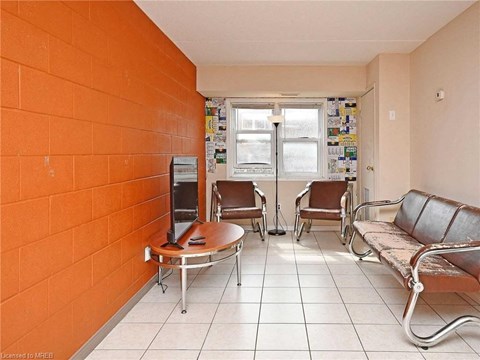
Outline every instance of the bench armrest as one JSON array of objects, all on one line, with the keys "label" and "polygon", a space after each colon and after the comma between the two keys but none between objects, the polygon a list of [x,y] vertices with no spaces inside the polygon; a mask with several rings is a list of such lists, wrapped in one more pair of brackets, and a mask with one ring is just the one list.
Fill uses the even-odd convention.
[{"label": "bench armrest", "polygon": [[374,207],[388,206],[395,205],[400,203],[404,200],[406,195],[404,195],[398,199],[394,200],[383,200],[367,202],[362,203],[356,206],[354,210],[354,220],[356,221],[358,217],[359,213],[359,211],[367,208]]},{"label": "bench armrest", "polygon": [[413,281],[416,283],[419,282],[419,278],[418,271],[422,260],[429,256],[442,254],[453,253],[458,253],[472,251],[476,251],[480,250],[480,240],[471,240],[463,242],[454,242],[429,244],[422,247],[414,254],[410,260],[410,265],[411,265]]}]

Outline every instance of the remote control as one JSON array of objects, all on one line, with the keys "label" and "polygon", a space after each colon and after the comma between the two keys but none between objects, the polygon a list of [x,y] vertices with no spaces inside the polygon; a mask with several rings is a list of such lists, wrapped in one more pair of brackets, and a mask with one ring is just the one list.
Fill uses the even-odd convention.
[{"label": "remote control", "polygon": [[199,235],[198,236],[194,236],[189,239],[193,241],[205,239],[205,236]]},{"label": "remote control", "polygon": [[205,245],[206,243],[205,241],[197,240],[195,241],[189,241],[188,244],[191,245]]}]

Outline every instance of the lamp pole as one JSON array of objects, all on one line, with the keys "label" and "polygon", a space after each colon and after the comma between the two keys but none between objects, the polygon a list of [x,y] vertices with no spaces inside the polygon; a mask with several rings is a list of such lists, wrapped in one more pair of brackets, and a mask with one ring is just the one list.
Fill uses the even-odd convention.
[{"label": "lamp pole", "polygon": [[275,130],[275,151],[276,149],[275,155],[276,169],[275,173],[276,177],[275,187],[276,193],[275,200],[276,198],[275,205],[275,229],[268,231],[268,234],[272,235],[277,236],[285,235],[287,233],[283,230],[278,228],[278,223],[279,219],[278,212],[278,128],[279,122],[274,122]]}]

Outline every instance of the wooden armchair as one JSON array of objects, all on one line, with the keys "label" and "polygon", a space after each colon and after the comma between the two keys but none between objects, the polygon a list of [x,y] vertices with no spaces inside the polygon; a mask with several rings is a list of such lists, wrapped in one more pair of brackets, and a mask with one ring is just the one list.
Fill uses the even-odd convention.
[{"label": "wooden armchair", "polygon": [[[340,230],[343,244],[346,243],[348,233],[351,226],[345,222],[348,216],[351,223],[352,206],[353,208],[351,186],[347,181],[311,181],[306,186],[304,190],[298,194],[295,203],[296,209],[295,214],[294,233],[295,237],[299,242],[304,229],[309,233],[313,220],[335,220],[341,222]],[[302,198],[308,194],[309,200],[307,207],[301,207]],[[301,219],[307,219],[305,228],[305,222],[300,223]]]},{"label": "wooden armchair", "polygon": [[[218,181],[212,184],[212,195],[211,212],[210,216],[211,220],[220,221],[230,219],[251,219],[253,231],[255,232],[259,231],[262,241],[265,239],[266,223],[266,198],[263,192],[257,186],[253,181],[224,181]],[[256,205],[255,195],[259,196],[261,203],[260,207]],[[254,219],[261,219],[261,224],[257,221]]]}]

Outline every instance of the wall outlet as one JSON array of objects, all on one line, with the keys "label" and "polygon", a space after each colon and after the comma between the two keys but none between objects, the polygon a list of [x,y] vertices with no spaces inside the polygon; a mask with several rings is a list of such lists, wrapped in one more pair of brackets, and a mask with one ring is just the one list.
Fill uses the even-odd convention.
[{"label": "wall outlet", "polygon": [[277,210],[281,210],[281,205],[279,202],[277,205]]},{"label": "wall outlet", "polygon": [[145,259],[144,261],[146,262],[150,260],[151,258],[151,250],[150,246],[146,246],[148,247],[145,247],[144,259]]}]

